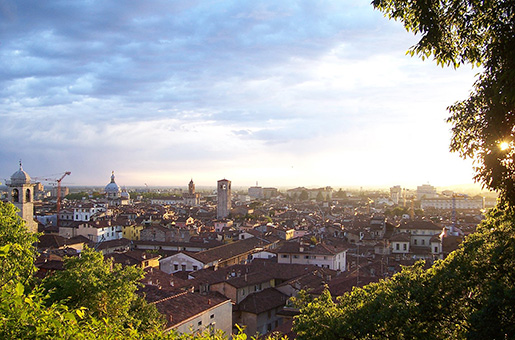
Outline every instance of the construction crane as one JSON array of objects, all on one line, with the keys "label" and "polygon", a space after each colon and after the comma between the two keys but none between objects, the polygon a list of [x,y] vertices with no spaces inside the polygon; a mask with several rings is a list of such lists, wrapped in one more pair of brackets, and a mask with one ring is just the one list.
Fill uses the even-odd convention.
[{"label": "construction crane", "polygon": [[60,225],[60,219],[59,215],[61,204],[61,182],[65,176],[70,175],[71,175],[71,172],[70,171],[66,171],[59,179],[56,180],[57,184],[57,191],[56,210],[57,221],[56,224],[58,228]]},{"label": "construction crane", "polygon": [[56,218],[57,216],[56,224],[58,228],[60,224],[60,218],[59,216],[61,204],[61,182],[66,176],[71,175],[71,171],[67,171],[60,175],[59,179],[53,178],[41,178],[35,177],[32,179],[37,180],[51,182],[56,182],[57,184],[57,188],[56,197],[57,195],[56,204]]}]

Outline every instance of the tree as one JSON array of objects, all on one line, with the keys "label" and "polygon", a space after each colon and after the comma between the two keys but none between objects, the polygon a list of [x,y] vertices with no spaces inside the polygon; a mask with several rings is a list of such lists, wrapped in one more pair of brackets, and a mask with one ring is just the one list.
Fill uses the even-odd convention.
[{"label": "tree", "polygon": [[466,63],[484,67],[474,85],[473,91],[467,100],[456,103],[448,108],[451,114],[447,121],[453,124],[452,130],[451,151],[458,152],[463,158],[471,158],[475,160],[475,179],[485,187],[498,191],[503,201],[511,205],[515,204],[515,89],[513,85],[515,81],[515,11],[513,1],[504,0],[500,1],[491,0],[485,1],[463,0],[429,1],[372,0],[374,7],[382,11],[390,18],[402,21],[406,29],[420,35],[422,39],[409,51],[412,55],[417,54],[424,58],[432,55],[438,64],[457,67]]},{"label": "tree", "polygon": [[[72,257],[65,259],[64,266],[65,270],[57,272],[43,280],[42,284],[50,294],[49,303],[64,301],[67,306],[71,308],[85,307],[88,314],[99,319],[108,317],[114,322],[126,327],[138,328],[140,327],[161,328],[163,320],[152,305],[147,307],[145,302],[136,295],[139,280],[143,277],[143,271],[133,266],[123,267],[119,264],[113,264],[111,260],[104,260],[103,254],[86,247],[78,257]],[[148,315],[156,318],[155,322],[147,319]],[[143,310],[147,311],[144,313],[135,313]]]},{"label": "tree", "polygon": [[308,200],[309,199],[309,195],[307,191],[305,190],[304,190],[300,193],[299,200],[304,201]]},{"label": "tree", "polygon": [[346,192],[344,192],[341,188],[338,190],[339,191],[335,193],[335,196],[338,198],[346,198]]},{"label": "tree", "polygon": [[320,202],[324,201],[324,197],[322,193],[319,191],[316,197],[316,201],[319,202]]},{"label": "tree", "polygon": [[37,235],[33,234],[26,228],[25,223],[17,214],[17,209],[13,204],[0,202],[0,246],[6,255],[0,258],[0,287],[9,283],[26,282],[35,271],[34,262],[36,255],[36,250],[34,246],[37,240]]}]

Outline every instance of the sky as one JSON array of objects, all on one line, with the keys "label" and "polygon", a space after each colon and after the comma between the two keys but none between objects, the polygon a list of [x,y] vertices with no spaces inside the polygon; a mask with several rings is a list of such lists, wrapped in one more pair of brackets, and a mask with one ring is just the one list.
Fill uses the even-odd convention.
[{"label": "sky", "polygon": [[216,185],[217,180],[227,178],[236,186],[288,187],[303,186],[413,186],[429,183],[436,186],[473,183],[472,163],[448,152],[452,126],[444,122],[449,114],[445,108],[468,97],[478,70],[465,67],[456,69],[439,67],[432,61],[406,55],[407,50],[417,42],[417,37],[405,30],[401,23],[389,20],[370,5],[370,0],[270,1],[213,0],[111,1],[0,0],[0,177],[2,182],[18,169],[19,160],[30,176],[44,178],[72,171],[62,183],[66,185],[106,185],[113,171],[120,186],[144,185],[185,186],[192,178],[197,185]]}]

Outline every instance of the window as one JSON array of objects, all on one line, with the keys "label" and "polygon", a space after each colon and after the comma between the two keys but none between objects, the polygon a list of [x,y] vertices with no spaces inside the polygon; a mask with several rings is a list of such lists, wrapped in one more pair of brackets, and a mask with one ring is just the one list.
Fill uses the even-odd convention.
[{"label": "window", "polygon": [[12,201],[16,203],[20,202],[19,201],[19,193],[18,189],[13,189],[12,192]]},{"label": "window", "polygon": [[396,243],[396,250],[400,250],[400,244],[398,243]]},{"label": "window", "polygon": [[425,239],[421,240],[421,244],[424,245],[425,245],[425,240],[423,240]]},{"label": "window", "polygon": [[198,324],[198,326],[202,326],[202,321],[199,321]]},{"label": "window", "polygon": [[284,254],[282,254],[281,257],[284,258],[288,258],[288,255]]},{"label": "window", "polygon": [[407,248],[407,244],[403,244],[403,250],[405,250],[406,252]]},{"label": "window", "polygon": [[26,202],[30,202],[31,200],[31,196],[30,189],[27,189],[26,191],[26,195],[25,199],[26,197]]},{"label": "window", "polygon": [[414,239],[414,245],[417,245],[417,239]]},{"label": "window", "polygon": [[177,271],[178,269],[178,264],[174,264],[174,270]]},{"label": "window", "polygon": [[296,259],[300,257],[297,255],[293,255],[293,258],[297,258]]},{"label": "window", "polygon": [[309,259],[309,255],[305,255],[304,257],[305,259]]},{"label": "window", "polygon": [[434,251],[436,254],[438,251],[438,247],[435,246]]},{"label": "window", "polygon": [[193,267],[194,272],[195,271],[199,268],[195,265]]},{"label": "window", "polygon": [[213,314],[212,314],[210,315],[210,319],[212,319],[216,316]]},{"label": "window", "polygon": [[144,261],[144,265],[145,267],[149,266],[149,261]]},{"label": "window", "polygon": [[181,269],[182,271],[186,271],[186,265],[182,264],[184,265],[181,265]]}]

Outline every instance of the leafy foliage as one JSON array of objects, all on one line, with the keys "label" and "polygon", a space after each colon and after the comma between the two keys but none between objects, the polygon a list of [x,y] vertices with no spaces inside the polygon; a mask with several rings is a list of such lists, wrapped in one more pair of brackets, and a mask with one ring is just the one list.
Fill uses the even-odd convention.
[{"label": "leafy foliage", "polygon": [[[71,308],[85,307],[88,314],[99,319],[108,317],[121,325],[136,328],[142,326],[157,328],[162,325],[162,319],[153,306],[149,307],[135,293],[138,287],[138,282],[143,276],[143,271],[133,266],[123,267],[119,264],[115,264],[110,260],[104,260],[103,254],[86,247],[79,257],[66,258],[64,264],[65,270],[57,272],[44,280],[42,284],[50,293],[49,303],[63,301]],[[137,319],[141,316],[145,317],[149,315],[156,317],[156,321],[147,320],[143,322]],[[141,310],[145,310],[145,314],[140,314]]]},{"label": "leafy foliage", "polygon": [[36,255],[36,251],[34,245],[37,239],[37,236],[29,232],[25,225],[25,223],[16,213],[17,209],[14,205],[0,201],[0,250],[5,256],[0,257],[0,287],[8,283],[25,282],[35,271],[34,262]]},{"label": "leafy foliage", "polygon": [[452,133],[451,150],[457,152],[464,158],[471,158],[475,160],[476,179],[488,188],[499,191],[504,201],[510,204],[515,204],[515,188],[514,184],[515,166],[515,89],[513,85],[515,81],[515,7],[513,1],[476,1],[472,0],[420,1],[373,0],[372,4],[390,18],[402,21],[407,30],[422,35],[418,44],[410,49],[409,53],[424,57],[434,56],[436,62],[441,65],[451,65],[455,67],[465,63],[482,66],[483,70],[474,85],[474,89],[469,98],[448,107],[451,115],[447,121],[453,124]]}]

